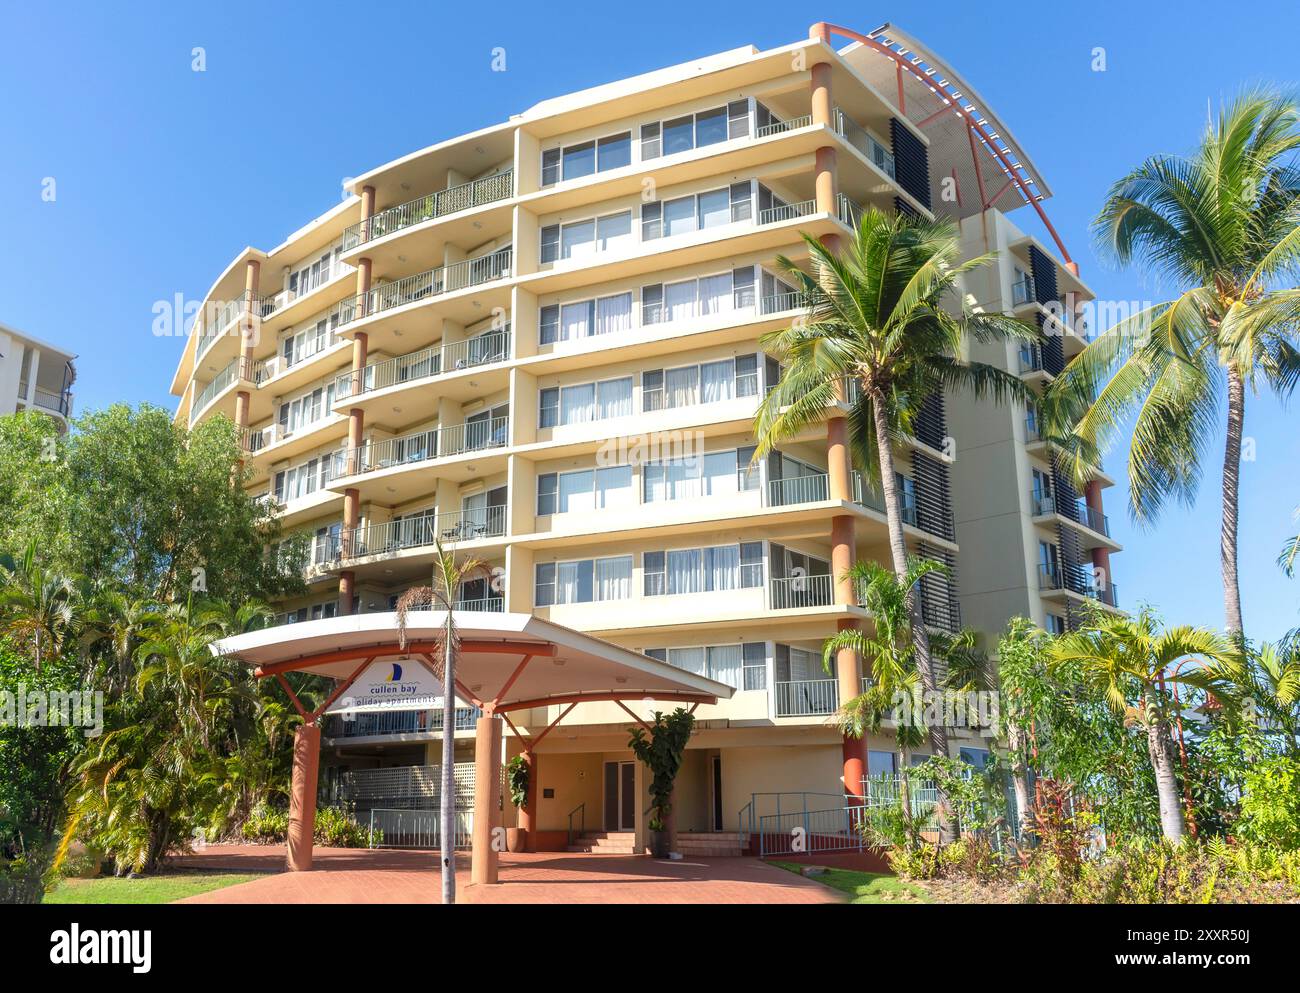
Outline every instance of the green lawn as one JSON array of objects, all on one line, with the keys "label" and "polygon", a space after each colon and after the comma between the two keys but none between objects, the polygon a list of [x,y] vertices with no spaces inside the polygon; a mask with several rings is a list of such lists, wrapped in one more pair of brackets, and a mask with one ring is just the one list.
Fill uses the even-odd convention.
[{"label": "green lawn", "polygon": [[244,874],[192,871],[175,871],[134,879],[105,877],[90,879],[64,879],[43,897],[46,904],[160,904],[260,878],[257,874]]},{"label": "green lawn", "polygon": [[[835,868],[826,868],[821,875],[806,877],[848,895],[852,904],[876,904],[929,903],[931,899],[921,887],[899,880],[896,876]],[[770,864],[798,874],[805,866],[773,860]]]}]

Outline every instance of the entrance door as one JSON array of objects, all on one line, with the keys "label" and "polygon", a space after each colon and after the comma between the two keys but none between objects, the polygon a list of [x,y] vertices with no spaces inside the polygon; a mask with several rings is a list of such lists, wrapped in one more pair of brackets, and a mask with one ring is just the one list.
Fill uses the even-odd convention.
[{"label": "entrance door", "polygon": [[635,762],[605,762],[604,767],[604,828],[608,831],[631,831],[635,829],[636,794],[635,785]]}]

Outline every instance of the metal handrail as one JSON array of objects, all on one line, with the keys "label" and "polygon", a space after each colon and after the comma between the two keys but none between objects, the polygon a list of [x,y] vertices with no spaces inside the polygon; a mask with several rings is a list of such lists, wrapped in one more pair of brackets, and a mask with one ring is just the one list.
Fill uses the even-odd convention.
[{"label": "metal handrail", "polygon": [[766,506],[776,507],[818,502],[829,500],[829,476],[825,472],[783,479],[769,480],[764,490],[764,502]]},{"label": "metal handrail", "polygon": [[359,372],[347,371],[338,376],[336,382],[336,399],[342,399],[452,372],[507,360],[510,350],[510,324],[502,329],[454,343],[433,345],[418,351],[372,363]]},{"label": "metal handrail", "polygon": [[833,602],[832,594],[833,590],[832,577],[828,574],[771,579],[769,585],[771,610],[818,606],[828,606]]},{"label": "metal handrail", "polygon": [[838,706],[838,681],[833,678],[779,681],[773,683],[775,716],[780,717],[826,715],[833,714]]},{"label": "metal handrail", "polygon": [[785,121],[774,122],[756,129],[756,138],[762,138],[774,134],[778,134],[810,126],[813,122],[812,114],[808,114]]},{"label": "metal handrail", "polygon": [[343,530],[340,535],[338,555],[340,560],[390,554],[407,549],[431,546],[439,541],[452,542],[504,536],[506,524],[505,507],[495,506],[480,509],[455,511],[402,519]]},{"label": "metal handrail", "polygon": [[512,249],[503,249],[486,255],[425,271],[374,288],[362,297],[365,309],[358,317],[372,315],[454,291],[509,277],[513,254]]},{"label": "metal handrail", "polygon": [[836,108],[834,113],[835,129],[846,141],[860,152],[890,178],[896,178],[896,166],[894,154],[879,140],[840,109]]},{"label": "metal handrail", "polygon": [[1030,277],[1026,276],[1012,282],[1012,305],[1018,307],[1035,301],[1036,297],[1034,283]]},{"label": "metal handrail", "polygon": [[809,215],[816,211],[816,199],[810,199],[805,201],[766,208],[758,213],[758,225],[764,225],[782,222]]},{"label": "metal handrail", "polygon": [[855,230],[859,227],[864,212],[862,207],[841,192],[837,197],[837,216],[842,223]]},{"label": "metal handrail", "polygon": [[507,443],[508,417],[496,417],[488,421],[468,422],[443,428],[433,428],[382,441],[373,441],[364,446],[335,453],[337,477],[358,475],[396,466],[418,463],[491,448],[504,447]]},{"label": "metal handrail", "polygon": [[235,298],[216,307],[212,320],[204,319],[198,332],[199,340],[196,351],[196,357],[202,357],[215,341],[233,323],[251,311],[256,316],[261,310],[260,299],[255,295],[251,295],[246,291]]},{"label": "metal handrail", "polygon": [[345,251],[420,223],[508,198],[513,194],[513,170],[507,170],[502,173],[450,187],[385,209],[345,229],[343,237],[343,247]]},{"label": "metal handrail", "polygon": [[585,802],[579,805],[569,812],[568,817],[567,845],[572,846],[574,842],[573,820],[576,813],[580,818],[580,835],[585,833]]}]

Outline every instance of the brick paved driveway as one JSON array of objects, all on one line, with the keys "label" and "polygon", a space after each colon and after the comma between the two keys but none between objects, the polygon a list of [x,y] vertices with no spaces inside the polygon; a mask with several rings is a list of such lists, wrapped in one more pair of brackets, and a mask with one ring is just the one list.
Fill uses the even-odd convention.
[{"label": "brick paved driveway", "polygon": [[[483,887],[469,886],[468,856],[458,860],[458,901],[465,903],[726,903],[793,904],[838,903],[841,897],[820,884],[747,857],[666,862],[638,856],[549,853],[502,855],[499,886]],[[284,872],[284,846],[211,846],[201,852],[176,860],[179,866],[238,872],[268,871],[264,878],[188,898],[182,903],[438,903],[441,897],[436,852],[422,851],[315,849],[315,869],[305,873]]]}]

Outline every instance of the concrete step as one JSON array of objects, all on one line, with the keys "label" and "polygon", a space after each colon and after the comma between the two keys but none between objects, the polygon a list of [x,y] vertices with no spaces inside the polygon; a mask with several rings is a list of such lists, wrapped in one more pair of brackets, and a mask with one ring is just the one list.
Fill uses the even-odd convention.
[{"label": "concrete step", "polygon": [[597,846],[575,844],[567,847],[564,851],[574,853],[583,853],[603,855],[632,855],[637,853],[632,845],[595,845]]}]

